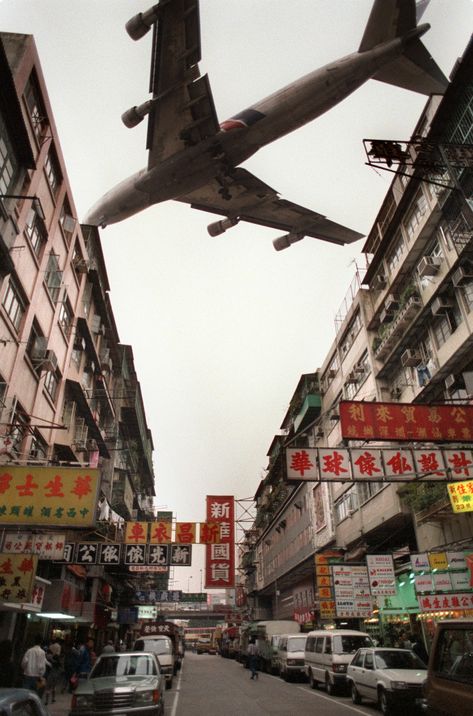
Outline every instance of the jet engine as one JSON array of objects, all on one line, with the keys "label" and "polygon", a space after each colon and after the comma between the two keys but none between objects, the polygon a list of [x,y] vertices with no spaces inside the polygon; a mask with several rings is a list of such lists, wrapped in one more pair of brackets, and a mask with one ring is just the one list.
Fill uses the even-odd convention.
[{"label": "jet engine", "polygon": [[207,228],[209,235],[213,237],[219,236],[237,224],[238,224],[239,220],[238,218],[228,218],[209,224]]},{"label": "jet engine", "polygon": [[159,5],[155,5],[143,13],[139,13],[131,18],[126,24],[126,31],[133,40],[138,40],[145,36],[151,27],[158,19]]},{"label": "jet engine", "polygon": [[304,234],[296,233],[289,233],[273,240],[273,245],[276,251],[280,251],[289,247],[294,243],[304,238]]},{"label": "jet engine", "polygon": [[122,121],[127,128],[132,128],[138,125],[150,111],[152,106],[153,100],[148,100],[141,105],[132,107],[123,113],[121,117]]}]

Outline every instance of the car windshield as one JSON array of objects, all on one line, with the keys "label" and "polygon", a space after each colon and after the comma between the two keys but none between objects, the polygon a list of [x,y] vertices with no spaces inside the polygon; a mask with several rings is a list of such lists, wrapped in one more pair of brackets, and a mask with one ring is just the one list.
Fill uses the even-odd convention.
[{"label": "car windshield", "polygon": [[111,655],[103,656],[99,657],[90,674],[90,679],[104,677],[138,675],[142,676],[151,675],[157,675],[157,670],[155,661],[150,655],[129,655],[125,654],[119,655]]},{"label": "car windshield", "polygon": [[288,652],[304,651],[306,642],[306,637],[304,636],[302,637],[290,638],[292,639],[288,640],[287,647]]},{"label": "car windshield", "polygon": [[146,640],[138,640],[135,644],[135,649],[140,650],[146,651],[150,651],[156,654],[167,654],[172,653],[172,646],[171,642],[167,639],[158,639],[154,640],[152,639]]},{"label": "car windshield", "polygon": [[377,669],[412,669],[417,670],[426,668],[425,663],[413,653],[408,651],[394,650],[384,650],[379,652],[375,652],[375,664]]},{"label": "car windshield", "polygon": [[333,640],[333,652],[337,654],[343,654],[355,653],[360,648],[373,645],[369,637],[361,635],[348,635],[340,636],[336,635]]}]

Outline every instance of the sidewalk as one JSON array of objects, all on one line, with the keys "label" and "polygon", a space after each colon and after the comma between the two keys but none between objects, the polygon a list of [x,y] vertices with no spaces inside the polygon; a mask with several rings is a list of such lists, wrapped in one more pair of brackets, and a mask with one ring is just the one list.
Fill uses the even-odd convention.
[{"label": "sidewalk", "polygon": [[[51,715],[52,716],[66,716],[69,714],[72,694],[68,693],[60,694],[62,693],[57,693],[56,697],[56,701],[53,703],[50,701],[46,707]],[[44,704],[44,698],[43,701]]]}]

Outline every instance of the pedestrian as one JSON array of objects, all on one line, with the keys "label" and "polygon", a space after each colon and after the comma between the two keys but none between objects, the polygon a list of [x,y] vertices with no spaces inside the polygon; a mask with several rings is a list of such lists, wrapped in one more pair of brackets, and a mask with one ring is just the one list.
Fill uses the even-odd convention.
[{"label": "pedestrian", "polygon": [[96,656],[93,650],[94,642],[89,639],[88,641],[80,646],[78,658],[78,662],[76,672],[79,679],[86,679],[89,674]]},{"label": "pedestrian", "polygon": [[71,679],[77,672],[79,660],[79,651],[71,641],[67,641],[64,646],[63,664],[64,674],[64,681],[62,691],[63,694],[66,690],[71,693],[73,689],[72,688]]},{"label": "pedestrian", "polygon": [[428,655],[422,639],[419,635],[413,634],[409,637],[412,644],[412,650],[426,665],[428,662]]},{"label": "pedestrian", "polygon": [[45,704],[47,705],[50,698],[53,703],[56,701],[56,687],[61,680],[62,670],[60,658],[58,654],[54,654],[49,649],[46,655],[47,663],[46,683],[45,690]]},{"label": "pedestrian", "polygon": [[114,642],[112,640],[108,640],[102,651],[102,654],[113,653],[116,651],[114,646]]},{"label": "pedestrian", "polygon": [[44,650],[41,645],[42,641],[41,635],[36,635],[33,646],[26,651],[23,657],[21,664],[23,672],[23,688],[29,689],[37,692],[42,695],[45,683],[44,676],[46,672],[46,655]]},{"label": "pedestrian", "polygon": [[15,671],[12,659],[12,643],[9,639],[0,641],[0,687],[14,687]]},{"label": "pedestrian", "polygon": [[258,673],[257,669],[258,661],[258,651],[255,639],[253,637],[248,644],[247,652],[248,660],[248,665],[251,671],[251,679],[258,679]]}]

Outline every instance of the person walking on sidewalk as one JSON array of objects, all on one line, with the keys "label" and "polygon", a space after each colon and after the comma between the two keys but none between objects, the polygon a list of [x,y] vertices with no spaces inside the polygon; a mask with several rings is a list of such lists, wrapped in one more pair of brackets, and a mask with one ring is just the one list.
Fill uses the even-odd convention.
[{"label": "person walking on sidewalk", "polygon": [[36,635],[34,645],[26,651],[21,663],[23,671],[23,688],[29,689],[37,692],[41,694],[44,689],[38,685],[44,678],[46,670],[46,655],[41,645],[43,640],[40,635]]},{"label": "person walking on sidewalk", "polygon": [[248,646],[247,651],[248,661],[248,665],[251,671],[251,679],[258,679],[258,673],[257,669],[258,663],[258,651],[255,639],[252,637]]}]

